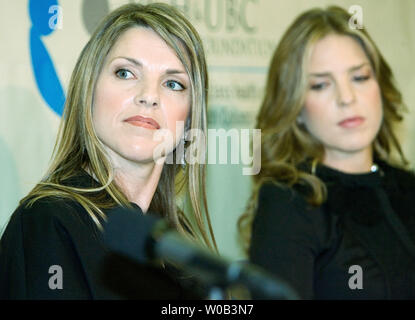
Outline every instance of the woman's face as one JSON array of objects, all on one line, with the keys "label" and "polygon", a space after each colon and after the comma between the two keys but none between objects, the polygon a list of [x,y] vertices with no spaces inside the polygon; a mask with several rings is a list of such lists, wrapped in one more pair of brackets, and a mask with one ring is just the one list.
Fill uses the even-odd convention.
[{"label": "woman's face", "polygon": [[310,134],[323,144],[325,151],[325,158],[332,157],[343,157],[358,152],[372,152],[372,143],[376,137],[382,122],[383,112],[380,89],[367,56],[359,44],[352,37],[340,35],[329,35],[316,43],[310,58],[308,72],[308,86],[303,110],[299,118],[304,124]]},{"label": "woman's face", "polygon": [[134,27],[123,33],[117,41],[107,56],[97,82],[94,98],[93,115],[93,124],[98,137],[113,160],[117,161],[124,160],[140,163],[144,163],[154,161],[153,156],[154,150],[161,142],[159,138],[153,139],[163,129],[170,131],[173,141],[172,150],[183,134],[183,130],[178,131],[180,136],[176,136],[176,121],[185,122],[190,110],[191,98],[190,80],[185,68],[172,49],[152,29],[141,27]]}]

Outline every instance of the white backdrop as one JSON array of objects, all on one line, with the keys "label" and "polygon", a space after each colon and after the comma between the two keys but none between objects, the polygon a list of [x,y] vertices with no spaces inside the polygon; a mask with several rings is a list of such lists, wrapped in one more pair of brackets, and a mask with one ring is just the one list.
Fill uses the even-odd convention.
[{"label": "white backdrop", "polygon": [[[338,1],[316,0],[171,0],[166,2],[180,7],[201,33],[207,53],[210,76],[209,124],[211,128],[252,128],[254,118],[260,103],[269,60],[282,33],[298,14],[311,7],[337,4],[347,9],[354,4],[363,8],[363,22],[394,71],[409,110],[405,122],[400,131],[404,149],[411,163],[415,163],[415,147],[411,140],[415,137],[415,67],[412,60],[415,55],[415,0],[344,0]],[[0,62],[0,230],[4,227],[19,200],[38,182],[48,165],[60,119],[43,97],[36,81],[31,62],[30,33],[32,22],[29,13],[29,0],[10,1],[0,0],[0,37],[1,41]],[[86,43],[97,20],[107,12],[125,3],[134,1],[75,0],[55,0],[62,10],[62,26],[48,35],[39,36],[39,41],[44,44],[64,92],[67,88],[70,75],[80,52]],[[242,258],[236,239],[236,220],[243,211],[250,192],[250,177],[242,175],[241,165],[208,165],[208,197],[213,224],[220,251],[231,258]],[[32,0],[37,4],[53,2],[46,0]],[[145,3],[155,1],[135,1]]]}]

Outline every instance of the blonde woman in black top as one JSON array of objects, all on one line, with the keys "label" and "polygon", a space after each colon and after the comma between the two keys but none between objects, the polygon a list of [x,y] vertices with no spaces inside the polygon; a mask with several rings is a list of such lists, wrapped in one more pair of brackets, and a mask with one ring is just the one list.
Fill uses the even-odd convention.
[{"label": "blonde woman in black top", "polygon": [[402,168],[407,164],[392,126],[402,119],[403,104],[401,95],[395,85],[391,70],[365,29],[349,27],[350,15],[338,6],[326,9],[312,9],[300,15],[284,34],[274,54],[269,71],[265,96],[257,118],[257,128],[262,129],[262,165],[260,174],[254,177],[254,191],[246,212],[238,222],[251,261],[269,270],[291,283],[303,299],[415,299],[415,176]]},{"label": "blonde woman in black top", "polygon": [[[109,273],[103,268],[107,253],[102,236],[102,230],[107,216],[121,208],[135,209],[138,214],[158,213],[183,235],[214,250],[216,246],[207,210],[204,189],[204,166],[197,162],[183,167],[180,163],[182,159],[176,148],[183,139],[184,130],[197,129],[206,132],[206,114],[208,79],[203,47],[198,33],[183,15],[173,7],[165,4],[128,4],[117,9],[103,19],[80,55],[70,81],[64,113],[51,165],[44,177],[22,201],[12,216],[0,243],[0,299],[117,299],[122,298],[167,299],[200,296],[193,288],[184,287],[180,277],[166,266],[148,267],[143,265],[134,267],[120,258]],[[176,197],[183,188],[187,188],[192,209],[190,220],[177,206]],[[51,288],[50,281],[59,266],[63,279],[59,288]],[[169,131],[172,138],[168,145],[156,137],[160,130]],[[163,154],[155,151],[163,142],[165,147]],[[172,154],[173,164],[165,161]]]}]

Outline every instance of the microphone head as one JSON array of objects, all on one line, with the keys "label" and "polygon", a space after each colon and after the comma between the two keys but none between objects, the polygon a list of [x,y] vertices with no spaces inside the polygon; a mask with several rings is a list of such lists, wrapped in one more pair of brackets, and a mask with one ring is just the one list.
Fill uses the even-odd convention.
[{"label": "microphone head", "polygon": [[104,226],[104,241],[110,251],[126,256],[138,262],[143,263],[147,262],[151,256],[151,246],[153,242],[153,232],[160,218],[150,215],[144,215],[141,209],[130,209],[119,207],[107,211],[107,222]]}]

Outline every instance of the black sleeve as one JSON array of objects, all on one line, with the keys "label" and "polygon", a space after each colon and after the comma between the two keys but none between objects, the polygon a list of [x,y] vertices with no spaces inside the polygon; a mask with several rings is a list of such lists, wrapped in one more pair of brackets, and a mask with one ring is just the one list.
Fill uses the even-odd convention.
[{"label": "black sleeve", "polygon": [[89,235],[88,229],[79,218],[77,211],[74,207],[68,205],[62,201],[37,201],[31,208],[19,207],[13,214],[0,242],[0,298],[7,299],[86,299],[91,298],[90,288],[87,283],[85,271],[89,266],[89,257],[95,257],[94,253],[80,252],[88,249],[88,245],[82,248],[78,242],[89,241],[91,250],[96,249],[94,244]]},{"label": "black sleeve", "polygon": [[[43,199],[36,202],[32,207],[26,208],[22,205],[13,214],[0,242],[0,299],[162,299],[192,299],[201,297],[193,288],[184,288],[177,277],[161,267],[137,263],[108,252],[103,240],[102,235],[84,209],[74,202],[55,199]],[[62,283],[58,282],[56,266],[61,269]]]},{"label": "black sleeve", "polygon": [[316,228],[316,223],[319,223],[319,211],[308,207],[303,197],[292,189],[280,187],[270,183],[262,186],[259,193],[257,210],[253,224],[250,251],[250,261],[262,267],[288,282],[297,292],[302,299],[313,299],[314,262],[319,250],[319,239]]},{"label": "black sleeve", "polygon": [[21,229],[21,220],[19,216],[13,215],[6,228],[0,241],[0,300],[9,299],[25,299],[26,295],[26,288],[25,269],[22,238]]}]

